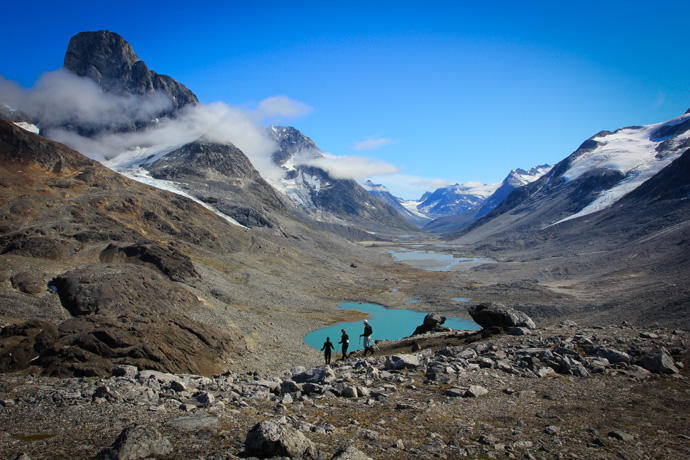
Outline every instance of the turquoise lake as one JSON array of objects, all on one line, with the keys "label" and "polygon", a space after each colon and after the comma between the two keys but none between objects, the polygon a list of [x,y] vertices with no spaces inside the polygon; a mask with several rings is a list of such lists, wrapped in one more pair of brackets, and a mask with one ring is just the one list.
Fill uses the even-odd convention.
[{"label": "turquoise lake", "polygon": [[[426,313],[417,312],[403,309],[389,309],[377,304],[348,302],[338,303],[338,309],[349,310],[355,310],[369,314],[369,323],[373,329],[372,340],[398,340],[412,335],[417,326],[422,324]],[[341,329],[345,329],[349,336],[350,343],[348,352],[362,349],[360,334],[363,333],[364,326],[362,320],[352,322],[342,322],[307,334],[304,338],[305,344],[320,350],[328,336],[336,348],[334,353],[339,352],[342,346],[338,344],[341,336]],[[472,321],[460,318],[447,317],[444,326],[459,330],[479,330],[480,326]]]},{"label": "turquoise lake", "polygon": [[397,261],[402,262],[414,267],[432,271],[460,271],[470,269],[483,264],[492,263],[496,263],[494,259],[483,258],[465,257],[458,253],[452,252],[442,252],[425,249],[400,248],[394,249],[387,248],[386,251]]}]

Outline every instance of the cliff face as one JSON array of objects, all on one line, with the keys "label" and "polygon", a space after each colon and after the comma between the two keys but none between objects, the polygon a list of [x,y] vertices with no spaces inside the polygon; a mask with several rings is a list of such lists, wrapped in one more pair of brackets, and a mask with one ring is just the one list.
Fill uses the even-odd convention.
[{"label": "cliff face", "polygon": [[179,109],[189,104],[197,104],[198,100],[191,90],[166,75],[161,75],[148,69],[145,63],[137,57],[130,44],[119,35],[112,32],[103,30],[96,32],[82,32],[76,35],[70,40],[64,61],[64,67],[77,75],[90,78],[100,85],[107,92],[126,92],[141,95],[155,91],[162,91],[170,97],[173,103],[173,110]]}]

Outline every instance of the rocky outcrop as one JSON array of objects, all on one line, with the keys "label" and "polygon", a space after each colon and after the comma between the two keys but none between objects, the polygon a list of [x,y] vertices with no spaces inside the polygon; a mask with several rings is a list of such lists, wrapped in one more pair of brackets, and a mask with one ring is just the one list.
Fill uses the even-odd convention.
[{"label": "rocky outcrop", "polygon": [[51,282],[60,298],[62,305],[74,316],[81,316],[93,313],[125,314],[134,312],[164,314],[173,312],[182,313],[198,306],[199,300],[187,290],[172,283],[154,271],[145,267],[136,265],[91,264],[91,265],[59,275]]},{"label": "rocky outcrop", "polygon": [[49,322],[35,320],[6,327],[0,333],[0,372],[30,371],[58,377],[81,376],[110,376],[114,366],[126,364],[159,371],[211,375],[222,370],[224,363],[236,359],[241,355],[238,345],[238,336],[195,321],[178,314],[157,315],[149,313],[115,315],[103,314],[93,314],[67,320],[57,326]]},{"label": "rocky outcrop", "polygon": [[174,110],[179,109],[187,105],[198,103],[198,99],[190,90],[167,75],[160,75],[148,69],[145,63],[139,59],[129,43],[116,33],[103,30],[91,32],[81,32],[71,38],[64,59],[64,67],[77,75],[90,78],[98,84],[107,92],[126,92],[140,95],[156,91],[162,92],[169,96]]},{"label": "rocky outcrop", "polygon": [[100,261],[106,263],[111,264],[116,261],[121,262],[127,262],[143,264],[158,270],[172,281],[177,282],[181,282],[191,278],[198,278],[199,275],[189,257],[169,246],[164,246],[154,243],[146,243],[120,247],[111,243],[102,251],[99,257]]}]

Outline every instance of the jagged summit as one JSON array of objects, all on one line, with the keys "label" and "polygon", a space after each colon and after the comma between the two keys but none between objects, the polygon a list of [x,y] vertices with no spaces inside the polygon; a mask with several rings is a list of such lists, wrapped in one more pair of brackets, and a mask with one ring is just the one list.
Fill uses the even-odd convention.
[{"label": "jagged summit", "polygon": [[189,104],[199,103],[193,92],[167,75],[161,75],[148,69],[144,61],[140,60],[129,43],[122,37],[116,33],[105,30],[94,32],[82,32],[72,37],[69,43],[64,60],[64,68],[80,76],[92,79],[107,92],[127,92],[141,95],[155,91],[161,91],[169,95],[173,103],[173,109],[179,109]]}]

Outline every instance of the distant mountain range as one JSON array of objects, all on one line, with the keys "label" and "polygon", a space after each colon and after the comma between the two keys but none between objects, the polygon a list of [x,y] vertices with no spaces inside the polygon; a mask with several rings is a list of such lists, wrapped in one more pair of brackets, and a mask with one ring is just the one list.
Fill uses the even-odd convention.
[{"label": "distant mountain range", "polygon": [[[669,121],[650,125],[626,127],[613,132],[603,131],[587,140],[574,152],[538,179],[513,191],[494,209],[467,228],[450,237],[455,238],[462,236],[476,235],[483,240],[527,234],[557,227],[564,222],[596,219],[599,212],[609,209],[667,168],[677,168],[675,161],[685,154],[690,146],[690,112]],[[687,190],[688,186],[681,183],[681,190]]]},{"label": "distant mountain range", "polygon": [[541,165],[526,171],[522,169],[513,169],[502,183],[490,184],[473,183],[463,184],[457,184],[440,188],[432,192],[427,192],[417,201],[406,200],[393,196],[385,186],[369,181],[363,185],[373,194],[383,199],[397,210],[411,222],[429,232],[442,234],[456,231],[470,224],[489,212],[504,200],[513,190],[536,180],[551,169],[549,165]]}]

